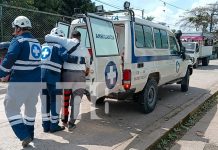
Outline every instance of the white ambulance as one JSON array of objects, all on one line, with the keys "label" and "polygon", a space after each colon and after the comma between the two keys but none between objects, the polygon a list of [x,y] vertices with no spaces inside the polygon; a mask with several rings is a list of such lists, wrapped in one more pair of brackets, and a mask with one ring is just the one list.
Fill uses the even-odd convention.
[{"label": "white ambulance", "polygon": [[193,71],[191,60],[186,59],[184,58],[185,54],[181,51],[174,34],[167,27],[142,19],[135,18],[134,12],[131,10],[124,10],[120,11],[115,11],[106,13],[94,14],[87,14],[78,19],[72,21],[71,25],[67,26],[63,23],[59,23],[58,26],[64,30],[70,37],[70,33],[74,30],[77,30],[81,32],[83,46],[89,50],[92,58],[90,80],[91,94],[97,96],[98,100],[102,100],[106,97],[113,98],[121,100],[126,98],[129,96],[136,96],[143,112],[148,113],[154,110],[157,100],[158,90],[158,86],[175,83],[181,84],[181,91],[186,92],[189,86],[189,78]]}]

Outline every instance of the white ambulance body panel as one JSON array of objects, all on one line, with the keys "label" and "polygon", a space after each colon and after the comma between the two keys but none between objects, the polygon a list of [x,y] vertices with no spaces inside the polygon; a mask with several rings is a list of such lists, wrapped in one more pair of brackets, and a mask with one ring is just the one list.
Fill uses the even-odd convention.
[{"label": "white ambulance body panel", "polygon": [[[125,13],[120,16],[116,15],[98,16],[92,14],[88,14],[85,21],[82,19],[78,19],[71,22],[71,30],[77,30],[81,32],[82,36],[82,43],[90,52],[92,56],[92,61],[90,77],[89,76],[91,93],[97,96],[98,98],[103,97],[108,97],[119,98],[119,94],[131,91],[131,92],[136,93],[143,91],[147,88],[147,82],[153,84],[153,93],[151,87],[151,93],[147,95],[153,95],[156,99],[155,83],[159,86],[165,84],[178,82],[179,83],[183,83],[188,69],[190,74],[192,73],[191,66],[191,60],[187,60],[181,57],[180,49],[174,34],[167,27],[148,21],[136,18],[132,19],[131,16]],[[156,103],[155,103],[145,112],[151,112]]]}]

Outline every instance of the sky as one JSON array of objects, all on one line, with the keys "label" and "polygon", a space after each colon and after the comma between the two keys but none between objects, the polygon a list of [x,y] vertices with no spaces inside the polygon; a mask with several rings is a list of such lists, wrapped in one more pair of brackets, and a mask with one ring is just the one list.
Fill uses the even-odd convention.
[{"label": "sky", "polygon": [[[196,7],[204,6],[208,6],[208,4],[212,4],[218,1],[218,0],[130,0],[128,1],[132,4],[131,5],[130,7],[136,9],[135,11],[136,17],[142,17],[142,11],[140,11],[144,9],[144,15],[145,17],[150,16],[156,17],[154,18],[154,22],[164,22],[172,29],[180,29],[179,25],[175,24],[184,16],[186,11],[184,10],[190,10]],[[107,10],[116,10],[116,8],[106,5],[102,3],[106,3],[119,8],[123,10],[123,3],[127,0],[91,0],[97,5],[104,5],[104,9]],[[170,6],[169,4],[176,6],[177,7]],[[164,2],[166,2],[166,5],[164,5]],[[175,8],[178,7],[180,8]]]}]

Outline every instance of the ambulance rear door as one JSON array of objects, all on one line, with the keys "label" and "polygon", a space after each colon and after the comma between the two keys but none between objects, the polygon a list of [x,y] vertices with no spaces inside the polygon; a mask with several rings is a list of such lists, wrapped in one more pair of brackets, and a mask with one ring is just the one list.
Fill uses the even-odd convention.
[{"label": "ambulance rear door", "polygon": [[91,70],[90,72],[95,75],[94,76],[94,84],[92,84],[91,88],[92,94],[98,98],[108,95],[111,93],[117,93],[121,87],[122,86],[122,82],[121,75],[122,77],[121,57],[119,53],[119,51],[117,41],[116,34],[113,23],[109,20],[100,16],[88,13],[86,16],[86,20],[90,41],[90,42],[93,54],[93,60],[94,66]]}]

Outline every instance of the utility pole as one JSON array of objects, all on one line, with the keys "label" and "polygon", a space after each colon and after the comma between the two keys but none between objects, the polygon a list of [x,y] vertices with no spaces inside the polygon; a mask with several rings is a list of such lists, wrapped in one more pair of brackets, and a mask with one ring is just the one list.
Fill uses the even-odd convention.
[{"label": "utility pole", "polygon": [[213,17],[214,15],[218,15],[218,14],[215,13],[216,8],[215,10],[215,8],[218,4],[216,3],[214,4],[207,4],[209,5],[213,5],[212,11],[210,17],[210,34],[212,32],[213,28]]},{"label": "utility pole", "polygon": [[144,17],[144,9],[142,9],[142,19],[146,19]]},{"label": "utility pole", "polygon": [[213,19],[215,8],[216,7],[213,7],[212,12],[210,16],[210,34],[212,32],[213,24]]}]

